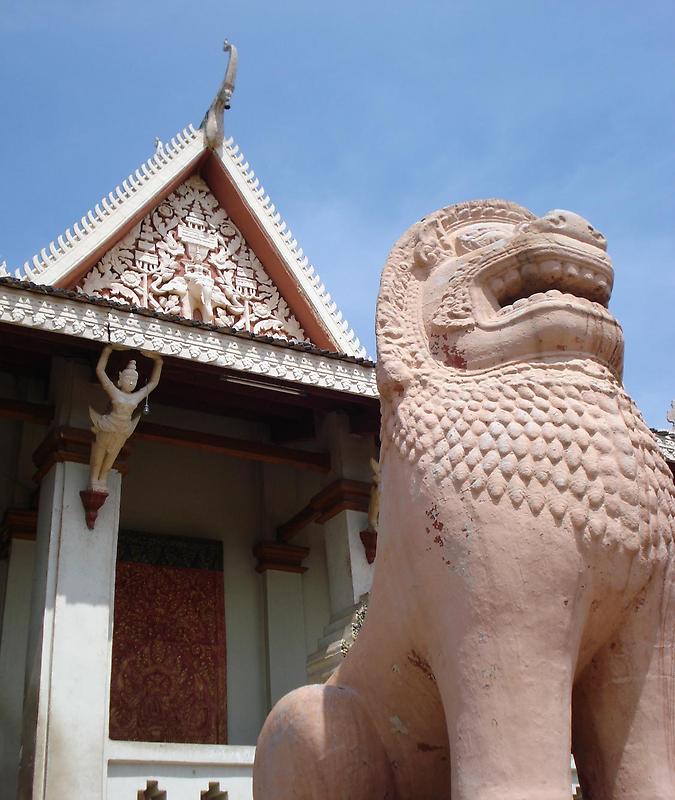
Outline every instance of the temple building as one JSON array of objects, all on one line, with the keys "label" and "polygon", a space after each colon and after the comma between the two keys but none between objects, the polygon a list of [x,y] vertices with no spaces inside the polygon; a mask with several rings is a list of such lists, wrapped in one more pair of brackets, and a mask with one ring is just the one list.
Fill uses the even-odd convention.
[{"label": "temple building", "polygon": [[[0,782],[2,797],[48,800],[83,797],[117,800],[250,800],[254,745],[267,712],[284,693],[302,684],[324,680],[340,658],[356,607],[370,587],[374,542],[367,515],[380,421],[373,365],[232,139],[222,137],[222,89],[201,128],[185,128],[77,223],[11,276],[3,264],[0,285],[0,508],[2,519],[0,682],[1,691]],[[92,478],[89,463],[95,448],[116,458],[103,487]],[[139,395],[140,422],[127,418],[118,437],[124,391]],[[156,390],[150,392],[151,369],[162,367]]]},{"label": "temple building", "polygon": [[[234,84],[231,70],[200,128],[185,128],[76,223],[13,274],[0,264],[0,625],[0,795],[23,800],[252,800],[251,775],[257,736],[272,705],[293,687],[325,680],[342,657],[370,587],[376,546],[375,522],[369,508],[379,433],[379,406],[374,367],[234,141],[223,134],[223,115]],[[671,467],[675,464],[675,435],[658,433]]]}]

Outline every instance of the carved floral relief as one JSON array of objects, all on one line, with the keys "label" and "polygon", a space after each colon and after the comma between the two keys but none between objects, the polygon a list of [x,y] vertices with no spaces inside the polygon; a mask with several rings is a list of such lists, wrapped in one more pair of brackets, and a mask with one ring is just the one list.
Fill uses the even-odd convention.
[{"label": "carved floral relief", "polygon": [[75,288],[86,295],[126,302],[135,306],[245,331],[258,335],[268,335],[288,340],[307,341],[304,332],[246,241],[199,176],[191,176],[107,252]]},{"label": "carved floral relief", "polygon": [[179,742],[214,744],[227,742],[226,725],[227,715],[224,598],[221,542],[121,531],[118,543],[110,697],[110,737],[117,740]]}]

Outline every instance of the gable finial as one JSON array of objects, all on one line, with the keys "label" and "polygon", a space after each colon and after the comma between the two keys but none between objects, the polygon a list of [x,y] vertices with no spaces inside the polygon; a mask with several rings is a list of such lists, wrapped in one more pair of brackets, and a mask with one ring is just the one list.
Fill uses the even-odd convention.
[{"label": "gable finial", "polygon": [[235,84],[237,65],[237,48],[225,39],[223,49],[229,56],[226,72],[222,84],[208,110],[202,124],[205,132],[206,142],[211,149],[217,149],[222,145],[224,138],[224,111],[230,109],[230,100],[235,88]]}]

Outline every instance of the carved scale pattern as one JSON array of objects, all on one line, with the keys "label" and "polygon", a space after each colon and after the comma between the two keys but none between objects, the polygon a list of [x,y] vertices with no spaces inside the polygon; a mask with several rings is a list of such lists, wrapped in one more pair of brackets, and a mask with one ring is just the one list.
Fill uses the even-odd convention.
[{"label": "carved scale pattern", "polygon": [[484,496],[496,503],[509,502],[516,508],[527,507],[534,514],[548,513],[559,523],[568,518],[576,530],[605,544],[618,543],[629,550],[652,549],[661,557],[671,542],[675,513],[675,486],[656,442],[633,403],[620,386],[598,367],[598,376],[583,374],[588,365],[580,363],[578,373],[568,363],[543,370],[519,365],[509,366],[484,377],[448,386],[433,378],[408,393],[384,416],[384,441],[391,441],[402,457],[417,465],[422,475],[431,473],[438,482],[451,481],[457,491],[465,491],[477,498]]},{"label": "carved scale pattern", "polygon": [[201,178],[193,175],[138,224],[90,270],[75,288],[87,295],[125,301],[132,305],[175,314],[261,335],[268,335],[288,340],[307,341],[304,332],[253,252]]}]

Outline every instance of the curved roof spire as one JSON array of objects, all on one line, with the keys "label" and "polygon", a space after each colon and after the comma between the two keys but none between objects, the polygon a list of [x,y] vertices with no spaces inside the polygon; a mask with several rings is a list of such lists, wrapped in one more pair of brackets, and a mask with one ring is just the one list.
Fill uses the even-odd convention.
[{"label": "curved roof spire", "polygon": [[235,88],[238,55],[236,46],[225,39],[223,49],[229,55],[227,69],[222,83],[202,122],[207,146],[212,149],[218,149],[222,146],[224,138],[224,111],[230,109],[230,100]]}]

